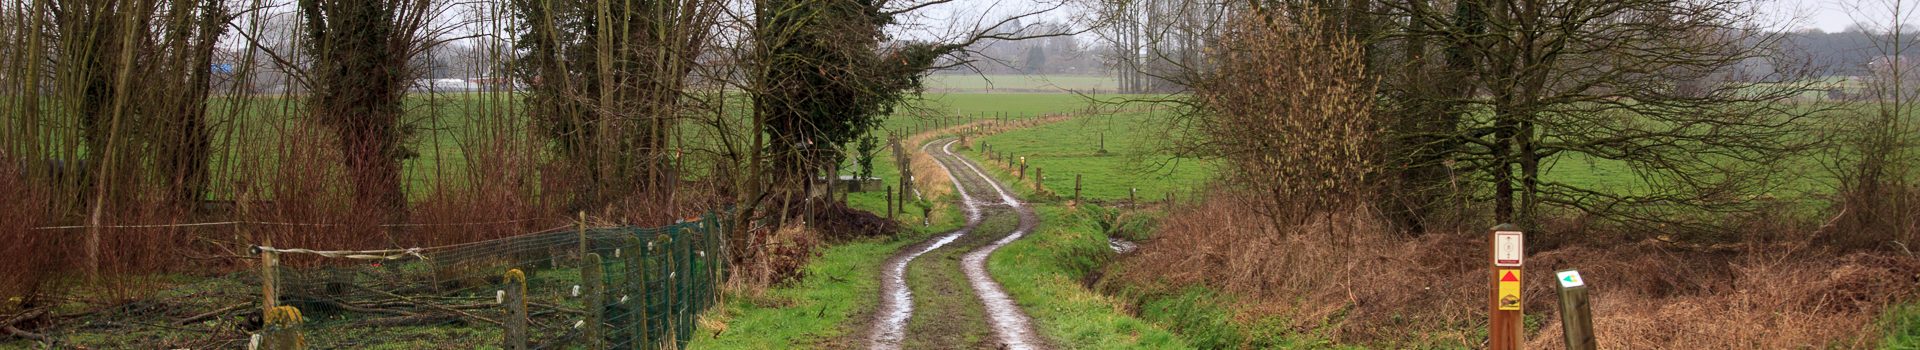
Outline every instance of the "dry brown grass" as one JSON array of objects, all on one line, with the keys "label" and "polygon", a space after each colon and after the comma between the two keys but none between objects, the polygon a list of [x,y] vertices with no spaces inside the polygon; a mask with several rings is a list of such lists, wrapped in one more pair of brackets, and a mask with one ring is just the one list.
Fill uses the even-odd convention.
[{"label": "dry brown grass", "polygon": [[[1167,217],[1155,239],[1118,264],[1115,276],[1124,285],[1150,287],[1201,284],[1241,297],[1240,311],[1250,317],[1279,317],[1297,331],[1319,334],[1347,343],[1402,347],[1415,343],[1480,347],[1489,287],[1483,233],[1432,234],[1410,239],[1387,234],[1376,215],[1367,213],[1326,216],[1283,235],[1238,195],[1218,194]],[[1528,256],[1524,308],[1548,321],[1529,338],[1533,348],[1558,347],[1560,334],[1551,274],[1561,268],[1579,268],[1593,287],[1596,328],[1603,349],[1727,349],[1837,347],[1862,348],[1879,338],[1870,323],[1887,305],[1910,300],[1920,282],[1920,260],[1908,255],[1864,253],[1841,254],[1796,243],[1691,246],[1650,240],[1607,244],[1578,243]]]},{"label": "dry brown grass", "polygon": [[799,276],[804,265],[824,247],[820,233],[804,224],[793,223],[775,230],[763,228],[748,230],[748,249],[742,250],[748,254],[733,265],[727,288],[751,297],[761,297],[769,287],[790,281]]}]

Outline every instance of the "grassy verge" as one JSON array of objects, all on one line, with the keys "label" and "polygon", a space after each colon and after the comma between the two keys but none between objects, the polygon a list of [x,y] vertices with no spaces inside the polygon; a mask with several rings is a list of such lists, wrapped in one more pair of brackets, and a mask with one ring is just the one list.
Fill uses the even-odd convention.
[{"label": "grassy verge", "polygon": [[952,219],[930,227],[917,226],[910,232],[891,237],[848,242],[829,247],[805,266],[805,277],[795,283],[770,289],[763,296],[755,297],[730,292],[725,302],[704,314],[698,331],[692,344],[693,348],[745,349],[830,348],[851,347],[851,344],[822,344],[831,340],[861,330],[844,328],[851,318],[875,307],[879,290],[879,272],[887,257],[903,247],[920,241],[933,233],[949,231],[959,227],[961,215],[951,213],[940,216]]},{"label": "grassy verge", "polygon": [[[1109,246],[1107,234],[1101,229],[1096,215],[1058,201],[1034,200],[1045,196],[1035,192],[1030,182],[1016,181],[1002,169],[986,166],[988,175],[997,178],[1028,201],[1041,219],[1040,226],[1026,237],[1005,246],[988,259],[988,269],[1034,320],[1038,331],[1050,341],[1061,348],[1084,349],[1158,349],[1209,348],[1186,340],[1184,335],[1169,331],[1163,323],[1147,321],[1128,312],[1131,307],[1127,301],[1088,288],[1084,283],[1117,255]],[[1071,121],[1008,133],[1023,133],[1076,122]],[[988,164],[975,152],[962,153],[982,164]]]},{"label": "grassy verge", "polygon": [[1893,308],[1879,321],[1885,334],[1881,345],[1881,349],[1920,349],[1920,304],[1910,304]]},{"label": "grassy verge", "polygon": [[[990,267],[1041,326],[1041,331],[1051,338],[1091,348],[1339,348],[1323,338],[1291,330],[1282,319],[1241,316],[1232,297],[1201,286],[1096,286],[1102,289],[1119,291],[1118,295],[1105,295],[1084,286],[1089,274],[1106,272],[1106,263],[1116,257],[1108,245],[1108,231],[1131,240],[1148,239],[1151,223],[1101,221],[1152,220],[1134,212],[1129,218],[1102,218],[1098,208],[1041,200],[1032,203],[1043,219],[1042,227],[1030,237],[1007,246],[990,260]],[[1168,193],[1185,192],[1214,174],[1211,164],[1191,162],[1143,177],[1138,161],[1152,159],[1147,116],[1131,115],[1092,121],[1077,120],[984,137],[996,149],[1027,156],[1030,167],[1042,167],[1052,174],[1083,173],[1083,197],[1110,200],[1127,198],[1129,188],[1140,188],[1141,200],[1156,199]],[[967,154],[988,167],[988,172],[1028,198],[1046,198],[1034,190],[1031,177],[1017,180],[1003,164],[993,166],[976,152]],[[1057,196],[1071,196],[1072,176],[1051,175],[1044,179],[1046,188]],[[1077,136],[1108,131],[1107,152],[1099,152],[1099,141]],[[1108,306],[1106,310],[1094,311],[1088,306],[1050,307],[1054,304]]]},{"label": "grassy verge", "polygon": [[1059,348],[1078,349],[1172,349],[1197,347],[1172,332],[1130,315],[1125,301],[1083,287],[1082,281],[1112,258],[1115,253],[1108,247],[1106,237],[1072,209],[1059,205],[1041,205],[1034,207],[1041,218],[1041,226],[1024,238],[1007,245],[989,258],[988,268],[1007,291],[1034,320],[1038,331]]}]

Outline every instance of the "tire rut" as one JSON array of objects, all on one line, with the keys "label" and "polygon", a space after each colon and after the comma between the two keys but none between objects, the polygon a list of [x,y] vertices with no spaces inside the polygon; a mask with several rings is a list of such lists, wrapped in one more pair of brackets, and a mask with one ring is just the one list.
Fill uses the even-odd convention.
[{"label": "tire rut", "polygon": [[986,267],[986,260],[999,248],[1022,237],[1038,225],[1035,213],[1015,199],[1004,186],[986,174],[977,164],[956,155],[950,150],[955,140],[943,139],[924,144],[921,150],[931,155],[952,178],[968,220],[962,228],[902,249],[883,265],[880,306],[876,311],[868,343],[871,349],[932,348],[1031,349],[1045,348],[1032,328],[1030,319],[992,277]]}]

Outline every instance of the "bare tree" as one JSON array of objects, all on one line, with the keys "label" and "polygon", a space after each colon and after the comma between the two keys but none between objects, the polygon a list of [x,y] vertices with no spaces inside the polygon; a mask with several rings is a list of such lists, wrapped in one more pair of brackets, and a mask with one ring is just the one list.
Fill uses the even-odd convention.
[{"label": "bare tree", "polygon": [[[1388,82],[1382,89],[1398,93],[1391,108],[1417,120],[1400,129],[1402,151],[1417,150],[1409,167],[1439,166],[1491,187],[1491,191],[1463,193],[1475,199],[1491,201],[1494,221],[1530,224],[1552,206],[1628,223],[1667,224],[1670,230],[1711,229],[1713,218],[1705,215],[1676,215],[1682,212],[1736,212],[1753,208],[1752,196],[1778,185],[1777,167],[1790,155],[1810,151],[1804,119],[1820,109],[1793,105],[1790,100],[1811,89],[1806,71],[1783,59],[1780,33],[1763,30],[1754,19],[1755,2],[1743,0],[1692,2],[1646,1],[1561,1],[1548,3],[1460,0],[1452,12],[1435,11],[1426,1],[1387,3],[1402,18],[1387,22],[1404,24],[1393,38],[1407,47],[1414,75]],[[1577,162],[1607,162],[1632,168],[1642,185],[1626,188],[1569,183],[1542,178],[1551,167]],[[1777,60],[1776,70],[1753,76],[1731,69],[1747,60]],[[1444,58],[1438,63],[1426,51],[1429,42],[1444,48]]]},{"label": "bare tree", "polygon": [[1907,246],[1920,232],[1920,190],[1913,187],[1913,166],[1919,162],[1912,150],[1920,133],[1920,122],[1915,116],[1920,109],[1920,71],[1915,71],[1920,38],[1909,29],[1911,20],[1920,8],[1904,1],[1888,0],[1872,3],[1856,3],[1849,5],[1852,14],[1872,13],[1888,15],[1885,22],[1875,24],[1859,23],[1869,39],[1867,43],[1876,57],[1867,64],[1864,85],[1870,106],[1862,109],[1833,134],[1841,143],[1832,165],[1840,179],[1841,222],[1835,231],[1840,243],[1856,247]]}]

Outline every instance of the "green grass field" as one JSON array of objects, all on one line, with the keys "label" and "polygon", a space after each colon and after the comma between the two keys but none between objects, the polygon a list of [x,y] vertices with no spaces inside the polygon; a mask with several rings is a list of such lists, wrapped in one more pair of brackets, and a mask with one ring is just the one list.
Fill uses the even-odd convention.
[{"label": "green grass field", "polygon": [[1124,113],[1115,115],[1089,116],[1038,127],[1001,133],[982,138],[976,143],[976,152],[983,141],[994,153],[1026,158],[1029,167],[1040,171],[1044,176],[1045,187],[1063,196],[1071,196],[1076,174],[1080,177],[1083,198],[1110,200],[1128,199],[1132,189],[1138,189],[1138,198],[1144,201],[1161,199],[1168,193],[1184,196],[1213,177],[1218,166],[1211,162],[1187,158],[1172,158],[1162,152],[1164,123],[1147,113]]}]

